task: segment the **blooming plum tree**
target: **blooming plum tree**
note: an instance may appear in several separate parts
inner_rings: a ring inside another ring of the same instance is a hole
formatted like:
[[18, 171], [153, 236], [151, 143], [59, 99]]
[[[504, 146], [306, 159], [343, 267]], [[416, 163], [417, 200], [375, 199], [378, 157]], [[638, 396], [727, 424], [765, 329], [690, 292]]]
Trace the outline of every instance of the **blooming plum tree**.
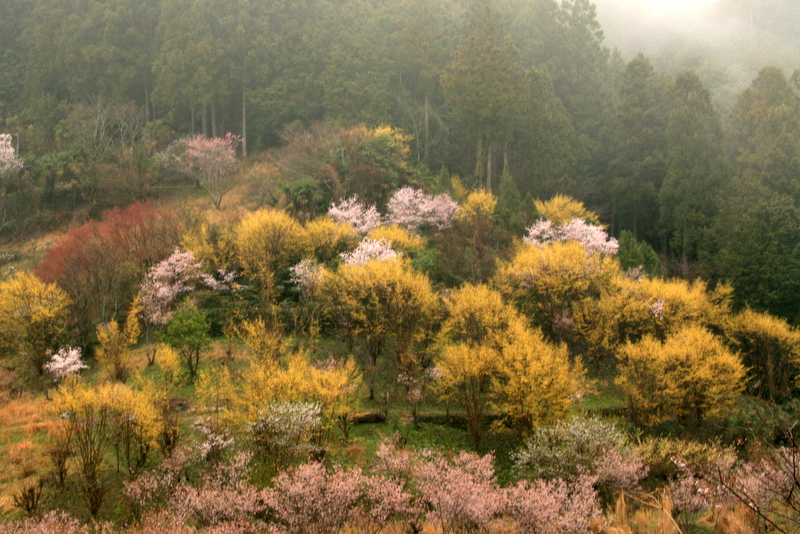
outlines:
[[574, 482], [568, 483], [560, 479], [550, 481], [538, 480], [531, 483], [522, 481], [506, 490], [507, 510], [509, 517], [515, 521], [518, 532], [533, 534], [583, 534], [588, 531], [588, 524], [591, 519], [601, 515], [597, 495], [593, 488], [594, 477], [583, 475]]
[[350, 265], [361, 266], [373, 260], [380, 261], [390, 260], [398, 257], [398, 253], [394, 250], [389, 242], [384, 239], [372, 240], [365, 237], [353, 251], [342, 253], [340, 256], [346, 265]]
[[339, 531], [354, 515], [360, 497], [364, 476], [359, 468], [344, 469], [337, 467], [329, 472], [322, 463], [314, 463], [304, 464], [278, 475], [274, 480], [274, 488], [263, 491], [265, 501], [286, 533], [293, 534], [333, 534]]
[[163, 326], [168, 323], [174, 313], [173, 306], [183, 294], [193, 291], [197, 282], [201, 283], [213, 290], [229, 290], [237, 274], [233, 272], [219, 270], [216, 278], [210, 274], [201, 272], [202, 262], [196, 261], [194, 254], [190, 251], [184, 252], [177, 248], [170, 256], [152, 267], [148, 272], [140, 288], [143, 316], [147, 322], [156, 325]]
[[490, 454], [480, 457], [462, 450], [455, 458], [449, 459], [436, 452], [426, 451], [429, 458], [418, 463], [414, 471], [417, 482], [417, 488], [423, 500], [430, 508], [427, 519], [439, 525], [443, 534], [463, 534], [479, 531], [487, 531], [490, 523], [503, 510], [503, 501], [502, 494], [497, 485], [493, 465], [493, 458]]

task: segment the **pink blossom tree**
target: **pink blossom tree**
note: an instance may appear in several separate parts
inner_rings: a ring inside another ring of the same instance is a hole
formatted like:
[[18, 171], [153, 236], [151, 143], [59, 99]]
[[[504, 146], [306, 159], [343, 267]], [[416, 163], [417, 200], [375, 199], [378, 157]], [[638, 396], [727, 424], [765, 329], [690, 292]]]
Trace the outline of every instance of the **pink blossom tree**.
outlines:
[[216, 209], [220, 209], [223, 196], [231, 190], [234, 184], [230, 176], [238, 167], [236, 153], [241, 137], [229, 133], [223, 138], [207, 138], [202, 135], [178, 139], [166, 150], [159, 154], [158, 158], [162, 165], [168, 168], [185, 174], [191, 177], [209, 194]]
[[597, 252], [605, 254], [615, 254], [619, 249], [618, 241], [614, 238], [610, 238], [602, 227], [590, 224], [581, 219], [573, 219], [567, 223], [555, 224], [548, 220], [541, 219], [528, 229], [528, 235], [522, 240], [526, 243], [536, 245], [540, 247], [548, 243], [555, 242], [577, 241], [591, 254]]
[[377, 475], [364, 477], [362, 504], [358, 509], [354, 523], [363, 534], [377, 534], [381, 532], [404, 532], [406, 525], [415, 522], [423, 509], [416, 503], [412, 494], [405, 490], [403, 482], [395, 478]]
[[403, 226], [411, 230], [417, 230], [424, 226], [430, 226], [439, 231], [451, 226], [455, 215], [459, 208], [458, 203], [445, 193], [434, 196], [428, 195], [421, 190], [410, 187], [403, 187], [392, 196], [387, 204], [389, 222]]
[[323, 464], [315, 462], [305, 464], [281, 473], [274, 480], [274, 487], [263, 491], [264, 499], [268, 508], [272, 510], [278, 522], [278, 532], [285, 532], [291, 534], [333, 534], [340, 531], [355, 515], [360, 497], [364, 476], [359, 468], [343, 469], [337, 466], [332, 471], [328, 471]]
[[531, 482], [523, 481], [505, 490], [506, 511], [508, 516], [516, 522], [516, 531], [528, 534], [585, 534], [588, 530], [588, 524], [591, 519], [602, 515], [596, 492], [593, 487], [594, 477], [583, 475], [570, 484], [558, 478], [551, 481], [538, 480]]
[[332, 202], [327, 215], [336, 222], [346, 222], [352, 225], [360, 234], [365, 235], [381, 224], [381, 216], [374, 205], [369, 207], [360, 202], [357, 195], [353, 196], [338, 203]]
[[194, 291], [198, 283], [204, 285], [213, 290], [230, 290], [237, 273], [219, 270], [216, 277], [209, 274], [201, 272], [202, 262], [196, 261], [194, 254], [190, 251], [183, 252], [177, 247], [174, 252], [167, 258], [154, 266], [148, 271], [140, 288], [143, 311], [143, 317], [147, 323], [159, 326], [164, 326], [168, 323], [174, 312], [174, 308], [182, 295]]
[[451, 460], [437, 452], [425, 451], [429, 459], [419, 462], [414, 471], [418, 490], [423, 501], [429, 506], [428, 520], [439, 525], [442, 534], [464, 534], [472, 532], [488, 530], [491, 521], [504, 510], [504, 498], [496, 483], [492, 455], [488, 454], [482, 457], [463, 451]]

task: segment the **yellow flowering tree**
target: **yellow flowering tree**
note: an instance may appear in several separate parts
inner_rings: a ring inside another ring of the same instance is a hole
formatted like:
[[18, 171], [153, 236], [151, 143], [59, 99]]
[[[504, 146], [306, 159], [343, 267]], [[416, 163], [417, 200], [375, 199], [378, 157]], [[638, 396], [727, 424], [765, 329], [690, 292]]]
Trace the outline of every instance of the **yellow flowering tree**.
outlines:
[[34, 366], [38, 373], [42, 374], [51, 352], [57, 348], [68, 327], [70, 300], [65, 292], [53, 283], [45, 283], [28, 271], [17, 271], [12, 277], [0, 283], [0, 338], [5, 340]]
[[[425, 275], [414, 271], [406, 261], [397, 258], [386, 260], [374, 260], [361, 264], [342, 265], [336, 273], [327, 273], [322, 290], [328, 316], [349, 339], [360, 339], [364, 342], [369, 358], [366, 364], [368, 376], [374, 368], [387, 342], [393, 339], [401, 372], [412, 377], [417, 375], [421, 369], [420, 354], [414, 350], [415, 343], [427, 336], [438, 308], [438, 299]], [[370, 394], [374, 395], [374, 381], [370, 380]]]
[[112, 467], [105, 463], [109, 453], [115, 453], [118, 468], [124, 464], [132, 479], [146, 462], [150, 450], [155, 445], [163, 427], [161, 413], [157, 406], [157, 398], [152, 391], [139, 391], [120, 383], [85, 384], [77, 380], [68, 380], [56, 393], [53, 399], [55, 412], [61, 414], [59, 422], [64, 428], [62, 435], [69, 436], [78, 467], [82, 495], [92, 516], [96, 517], [102, 505], [108, 490], [104, 472]]
[[138, 317], [142, 309], [140, 298], [138, 295], [132, 304], [122, 330], [117, 321], [113, 320], [103, 325], [99, 325], [97, 329], [98, 346], [95, 353], [98, 362], [107, 369], [112, 378], [124, 383], [129, 378], [131, 363], [131, 349], [138, 341], [141, 334], [141, 325]]
[[253, 213], [244, 218], [235, 229], [235, 244], [239, 260], [246, 274], [257, 280], [268, 299], [273, 300], [277, 295], [277, 275], [299, 261], [309, 252], [310, 248], [307, 231], [301, 224], [283, 211], [270, 209], [265, 209]]
[[746, 309], [740, 313], [730, 317], [725, 326], [725, 334], [732, 346], [739, 351], [751, 377], [751, 389], [760, 396], [777, 400], [790, 398], [800, 366], [800, 332], [791, 326], [783, 319], [764, 313]]
[[619, 362], [617, 384], [627, 396], [632, 418], [642, 424], [651, 425], [673, 418], [698, 422], [728, 413], [734, 406], [738, 396], [743, 391], [745, 382], [745, 369], [738, 355], [729, 350], [719, 339], [706, 329], [697, 325], [687, 325], [668, 336], [663, 342], [652, 336], [645, 336], [640, 342], [623, 345], [618, 354]]
[[695, 324], [717, 329], [727, 322], [727, 318], [730, 314], [730, 288], [721, 283], [711, 292], [702, 280], [688, 281], [676, 279], [668, 280], [653, 278], [630, 279], [619, 273], [613, 279], [611, 286], [596, 299], [585, 299], [573, 308], [576, 334], [581, 338], [586, 352], [596, 361], [602, 361], [613, 357], [619, 347], [629, 341], [634, 342], [649, 334], [663, 341], [667, 336], [690, 324]]
[[528, 434], [535, 426], [563, 418], [567, 413], [580, 386], [583, 373], [582, 366], [571, 363], [565, 346], [558, 347], [546, 342], [540, 331], [529, 329], [525, 320], [512, 306], [504, 303], [500, 293], [483, 285], [466, 285], [452, 293], [446, 301], [448, 315], [442, 325], [438, 340], [441, 350], [435, 361], [440, 377], [437, 383], [441, 393], [459, 396], [466, 411], [470, 433], [475, 445], [479, 447], [485, 413], [494, 405], [521, 434]]
[[550, 243], [540, 246], [532, 244], [521, 245], [513, 259], [499, 268], [495, 278], [496, 287], [521, 311], [550, 338], [559, 340], [568, 338], [574, 326], [575, 311], [585, 302], [598, 299], [609, 291], [619, 270], [616, 260], [610, 256], [598, 253], [590, 254], [576, 241]]
[[580, 362], [571, 360], [565, 345], [555, 345], [546, 341], [539, 330], [526, 329], [523, 334], [504, 347], [500, 366], [501, 380], [498, 385], [497, 394], [499, 401], [499, 406], [512, 426], [524, 436], [540, 425], [545, 425], [566, 418], [582, 387], [585, 372]]
[[565, 195], [558, 194], [546, 201], [536, 200], [534, 203], [537, 210], [541, 217], [555, 224], [560, 224], [567, 223], [575, 219], [580, 219], [592, 224], [598, 224], [599, 220], [598, 215], [587, 209], [583, 203]]

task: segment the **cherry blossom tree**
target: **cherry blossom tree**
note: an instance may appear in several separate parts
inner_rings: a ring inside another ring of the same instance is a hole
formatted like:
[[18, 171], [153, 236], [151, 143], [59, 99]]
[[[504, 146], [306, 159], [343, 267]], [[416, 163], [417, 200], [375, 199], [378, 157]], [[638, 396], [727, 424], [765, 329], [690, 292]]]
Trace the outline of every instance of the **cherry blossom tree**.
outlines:
[[429, 460], [419, 462], [414, 471], [417, 481], [417, 488], [423, 500], [430, 508], [427, 519], [439, 525], [443, 534], [456, 534], [487, 531], [491, 521], [503, 511], [504, 500], [501, 492], [497, 485], [493, 465], [493, 457], [489, 454], [482, 457], [463, 451], [451, 460], [436, 452], [428, 451]]
[[230, 176], [238, 167], [236, 151], [241, 140], [239, 136], [229, 133], [223, 138], [207, 138], [202, 135], [178, 139], [166, 150], [159, 154], [158, 158], [162, 165], [168, 168], [185, 174], [193, 178], [210, 196], [215, 207], [219, 209], [224, 196], [233, 186]]
[[290, 281], [297, 286], [304, 297], [312, 294], [322, 281], [324, 277], [324, 273], [323, 266], [315, 260], [306, 258], [302, 260], [290, 268]]
[[417, 230], [424, 226], [430, 226], [438, 230], [442, 230], [451, 226], [455, 215], [459, 208], [458, 203], [445, 193], [434, 196], [428, 195], [421, 190], [410, 187], [404, 187], [396, 192], [390, 199], [387, 205], [389, 222], [403, 226], [411, 230]]
[[346, 222], [352, 225], [360, 234], [365, 235], [381, 224], [381, 216], [374, 205], [367, 208], [364, 204], [360, 202], [357, 195], [354, 195], [347, 199], [343, 200], [338, 204], [332, 202], [327, 215], [336, 222]]
[[153, 325], [164, 326], [168, 323], [174, 312], [174, 306], [182, 295], [194, 291], [198, 283], [204, 285], [213, 290], [228, 290], [237, 276], [234, 272], [219, 270], [216, 277], [209, 274], [201, 272], [202, 262], [196, 261], [194, 254], [190, 251], [183, 252], [178, 248], [167, 258], [154, 266], [149, 270], [140, 289], [144, 320]]
[[550, 481], [538, 480], [532, 482], [522, 481], [506, 490], [506, 512], [516, 522], [517, 531], [533, 534], [582, 534], [587, 533], [590, 519], [601, 515], [597, 494], [593, 488], [594, 477], [583, 475], [572, 483], [568, 483], [560, 479]]
[[556, 224], [548, 220], [541, 219], [528, 229], [528, 235], [522, 240], [526, 243], [536, 245], [540, 247], [548, 243], [556, 242], [577, 241], [591, 254], [597, 252], [605, 254], [615, 254], [620, 246], [615, 238], [610, 238], [602, 227], [586, 223], [583, 219], [576, 219], [564, 223]]

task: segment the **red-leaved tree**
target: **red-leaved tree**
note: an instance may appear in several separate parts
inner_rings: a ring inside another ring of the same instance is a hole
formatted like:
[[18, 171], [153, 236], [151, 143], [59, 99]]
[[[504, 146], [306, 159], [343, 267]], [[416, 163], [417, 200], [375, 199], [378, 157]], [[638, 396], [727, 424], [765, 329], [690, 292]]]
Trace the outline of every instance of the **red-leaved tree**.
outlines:
[[170, 254], [178, 243], [180, 234], [179, 224], [174, 218], [155, 209], [146, 203], [136, 203], [122, 210], [116, 209], [104, 212], [101, 221], [90, 221], [73, 228], [49, 250], [37, 267], [37, 275], [44, 281], [56, 283], [67, 292], [72, 300], [81, 343], [86, 345], [96, 323], [107, 322], [125, 310], [132, 300], [147, 269]]

